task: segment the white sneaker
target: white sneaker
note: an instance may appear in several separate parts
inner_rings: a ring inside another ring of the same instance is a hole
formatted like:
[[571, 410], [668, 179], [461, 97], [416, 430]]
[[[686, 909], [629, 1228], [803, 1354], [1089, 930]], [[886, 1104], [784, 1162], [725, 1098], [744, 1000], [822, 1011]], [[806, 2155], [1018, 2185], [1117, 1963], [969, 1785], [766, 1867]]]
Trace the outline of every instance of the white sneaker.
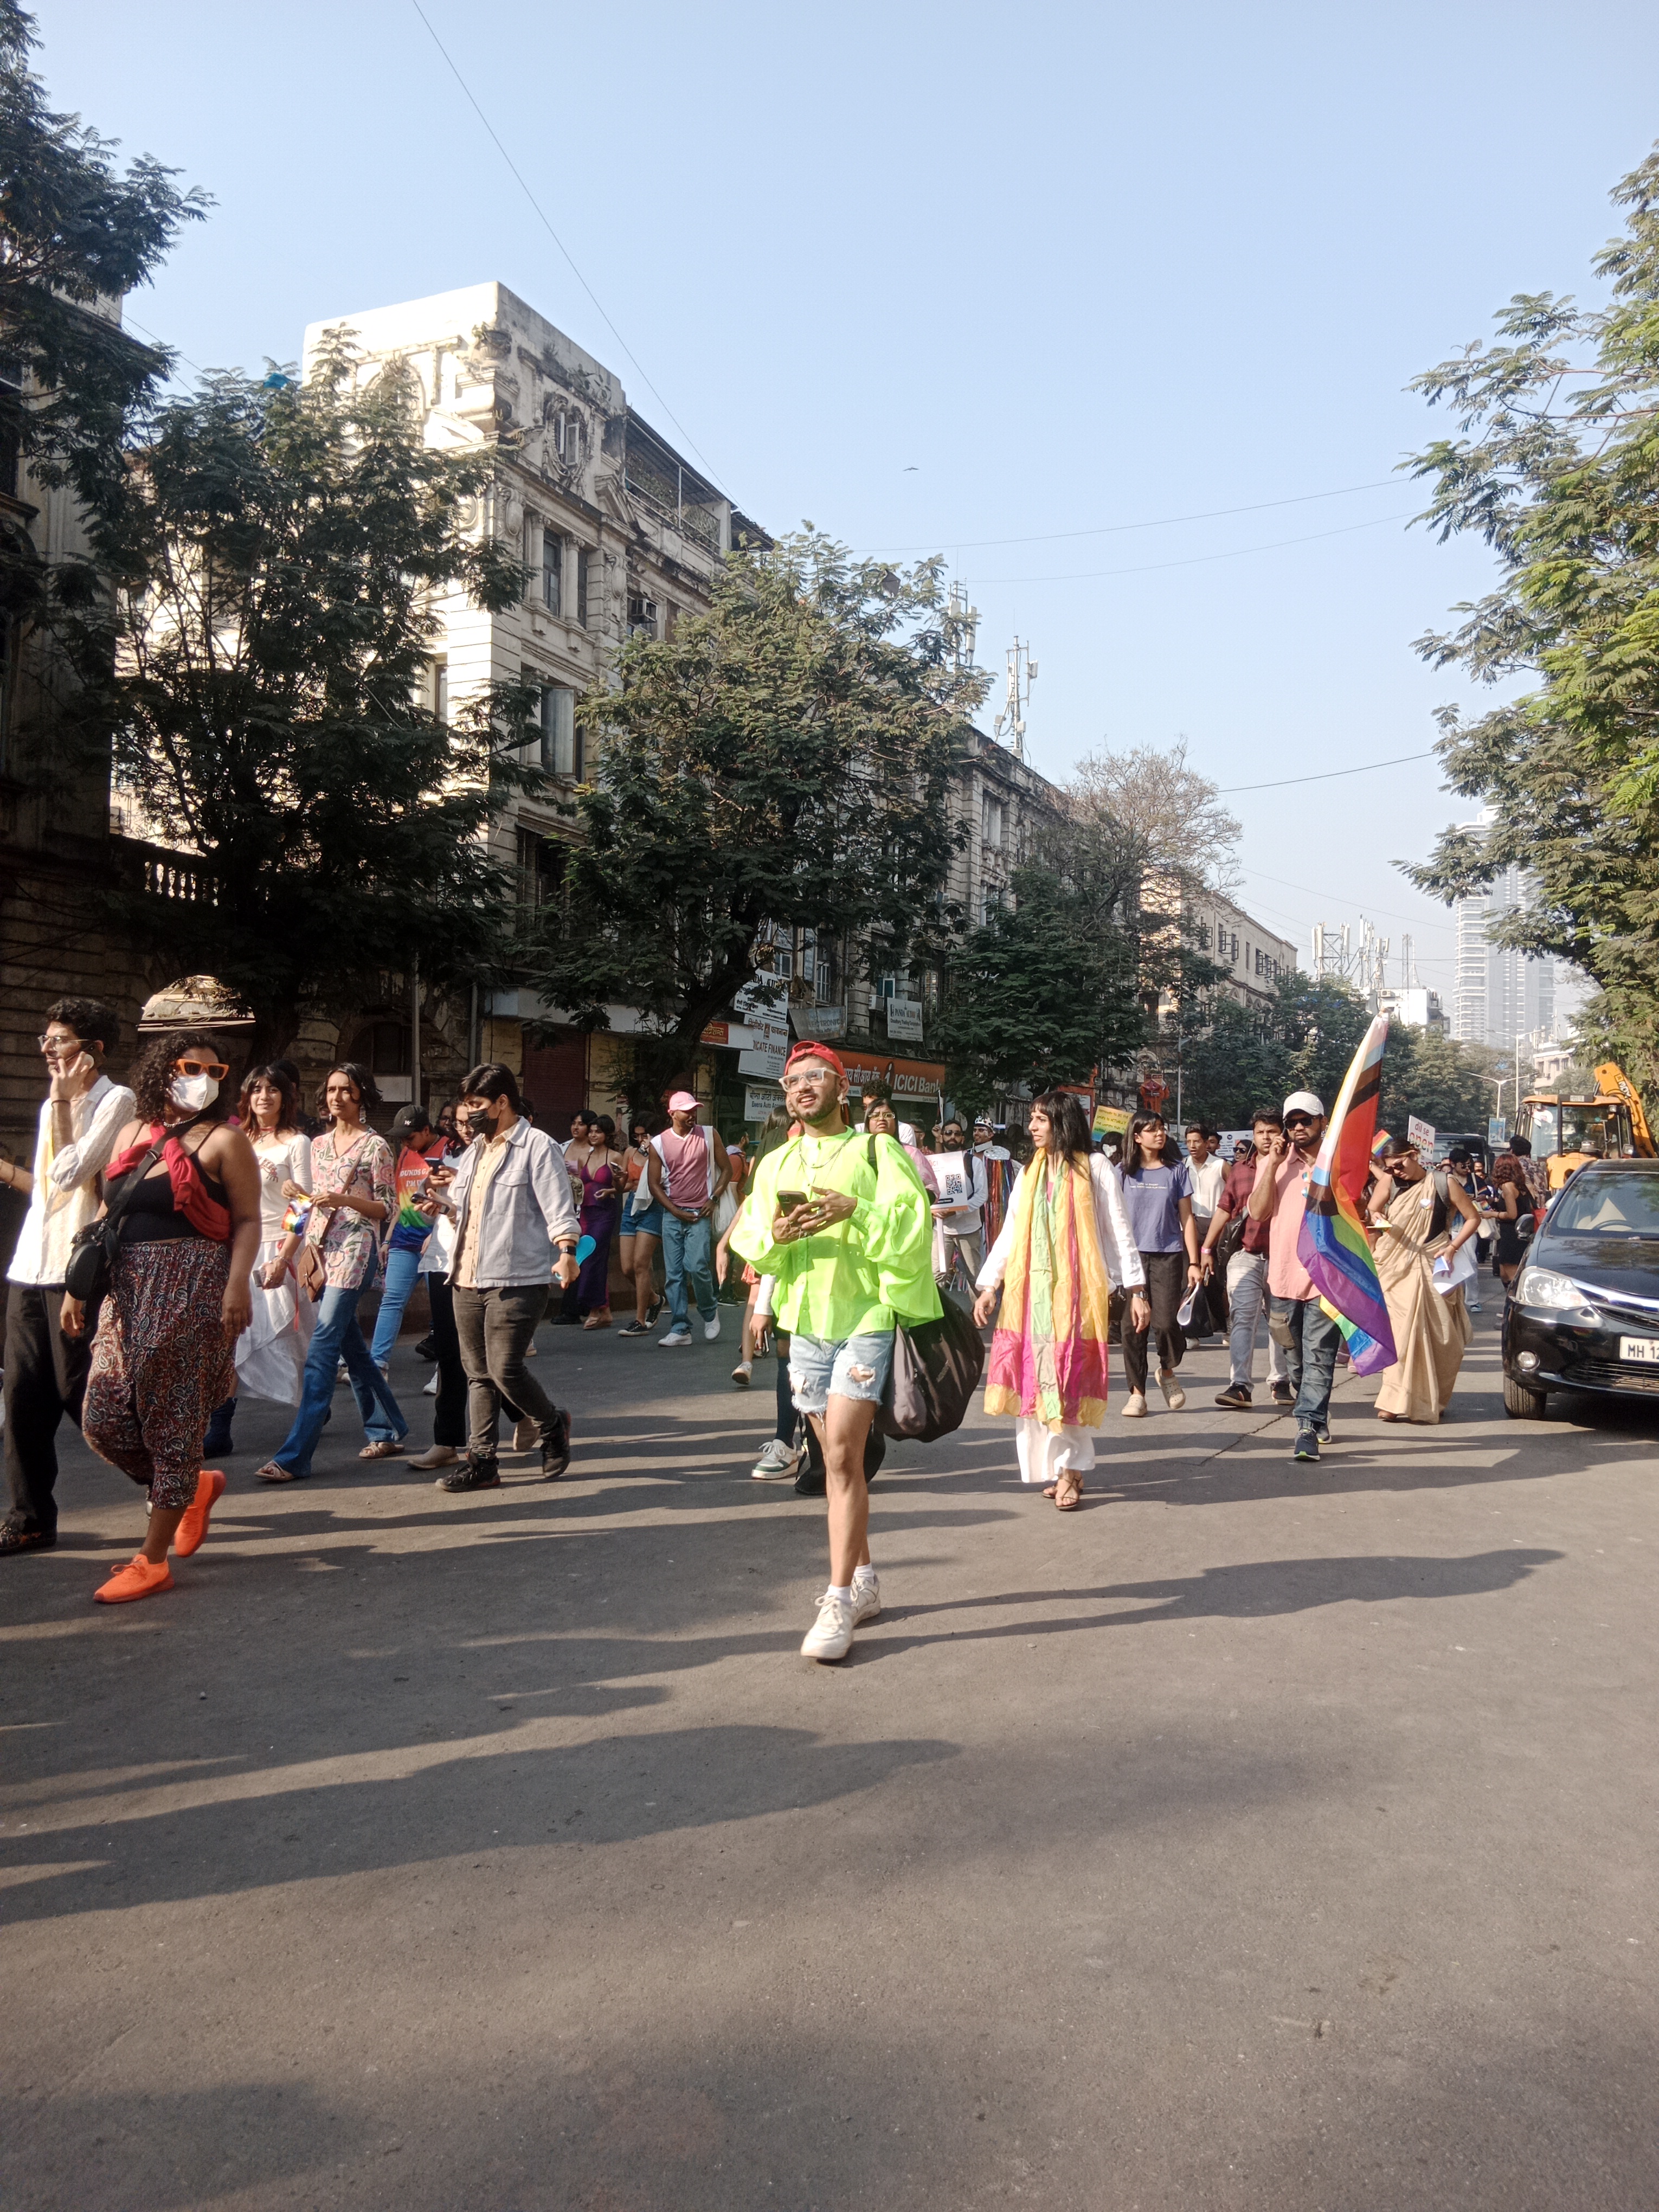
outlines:
[[787, 1444], [775, 1437], [769, 1440], [751, 1471], [751, 1479], [762, 1481], [777, 1481], [793, 1479], [798, 1470], [799, 1454]]
[[1175, 1412], [1182, 1410], [1186, 1404], [1186, 1394], [1179, 1384], [1175, 1370], [1159, 1370], [1158, 1383], [1170, 1410]]
[[662, 1338], [657, 1340], [660, 1348], [677, 1348], [689, 1346], [693, 1341], [688, 1327], [674, 1327]]
[[439, 1376], [435, 1371], [423, 1388], [423, 1395], [434, 1396], [438, 1395]]
[[718, 1313], [713, 1319], [703, 1323], [703, 1334], [705, 1340], [711, 1342], [719, 1340], [721, 1331], [720, 1316]]
[[838, 1597], [828, 1589], [820, 1601], [817, 1620], [800, 1646], [802, 1656], [825, 1663], [842, 1659], [852, 1648], [855, 1615], [854, 1602]]
[[1146, 1401], [1144, 1394], [1138, 1390], [1130, 1393], [1121, 1411], [1121, 1418], [1144, 1418], [1146, 1414]]
[[867, 1580], [855, 1576], [854, 1583], [853, 1624], [854, 1627], [876, 1616], [880, 1611], [879, 1580], [872, 1572]]

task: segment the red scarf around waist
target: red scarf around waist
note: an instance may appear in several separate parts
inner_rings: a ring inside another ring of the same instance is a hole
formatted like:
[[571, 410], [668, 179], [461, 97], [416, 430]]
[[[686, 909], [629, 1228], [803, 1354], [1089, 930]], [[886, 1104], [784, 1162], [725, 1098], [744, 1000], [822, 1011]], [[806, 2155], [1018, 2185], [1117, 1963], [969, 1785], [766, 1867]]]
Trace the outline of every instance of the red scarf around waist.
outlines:
[[[175, 1136], [168, 1138], [161, 1154], [168, 1171], [175, 1207], [203, 1237], [215, 1242], [228, 1242], [231, 1236], [231, 1218], [228, 1208], [212, 1198], [194, 1157]], [[111, 1162], [105, 1172], [106, 1188], [137, 1166], [162, 1133], [162, 1125], [151, 1125], [147, 1133]]]

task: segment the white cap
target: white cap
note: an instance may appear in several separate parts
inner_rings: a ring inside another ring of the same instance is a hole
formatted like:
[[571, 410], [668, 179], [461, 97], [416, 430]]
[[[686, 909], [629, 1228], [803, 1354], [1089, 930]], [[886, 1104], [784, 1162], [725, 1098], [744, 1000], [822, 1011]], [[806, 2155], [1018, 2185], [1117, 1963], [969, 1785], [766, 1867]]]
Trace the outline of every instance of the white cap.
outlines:
[[1284, 1100], [1283, 1115], [1286, 1118], [1294, 1111], [1301, 1111], [1319, 1118], [1323, 1118], [1325, 1110], [1319, 1097], [1310, 1091], [1300, 1091], [1291, 1094]]

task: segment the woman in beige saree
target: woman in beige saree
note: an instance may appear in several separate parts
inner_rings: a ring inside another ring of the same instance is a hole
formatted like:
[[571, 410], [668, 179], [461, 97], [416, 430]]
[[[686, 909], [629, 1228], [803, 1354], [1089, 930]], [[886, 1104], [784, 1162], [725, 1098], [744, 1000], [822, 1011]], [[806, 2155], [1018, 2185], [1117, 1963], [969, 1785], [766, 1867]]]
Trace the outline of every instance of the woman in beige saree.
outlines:
[[1397, 1361], [1383, 1375], [1376, 1408], [1379, 1419], [1429, 1424], [1439, 1422], [1474, 1332], [1461, 1286], [1444, 1293], [1436, 1287], [1435, 1263], [1443, 1259], [1454, 1263], [1462, 1246], [1476, 1234], [1480, 1218], [1472, 1200], [1452, 1178], [1425, 1171], [1415, 1147], [1393, 1139], [1386, 1149], [1369, 1200], [1370, 1222], [1379, 1230], [1373, 1253], [1394, 1333]]

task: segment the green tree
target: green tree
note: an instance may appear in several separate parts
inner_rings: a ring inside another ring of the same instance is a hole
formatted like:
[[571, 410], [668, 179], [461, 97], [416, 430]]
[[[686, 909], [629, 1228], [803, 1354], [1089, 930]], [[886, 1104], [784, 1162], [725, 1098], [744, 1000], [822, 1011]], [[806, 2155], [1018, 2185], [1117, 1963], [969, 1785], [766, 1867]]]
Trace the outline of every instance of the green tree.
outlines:
[[[0, 0], [0, 357], [8, 364], [0, 386], [0, 452], [11, 471], [2, 489], [12, 490], [17, 458], [26, 462], [36, 483], [73, 489], [97, 544], [106, 518], [120, 505], [126, 488], [125, 444], [134, 413], [151, 397], [171, 361], [166, 352], [139, 344], [115, 319], [120, 296], [147, 281], [185, 223], [201, 218], [209, 203], [202, 191], [180, 192], [170, 171], [146, 156], [118, 173], [114, 145], [73, 116], [52, 112], [28, 59], [36, 40], [33, 17], [12, 0]], [[92, 565], [59, 554], [55, 565], [15, 519], [0, 522], [0, 617], [47, 621], [59, 596], [82, 605], [98, 586]]]
[[945, 1057], [949, 1094], [965, 1110], [976, 1111], [1015, 1082], [1087, 1082], [1095, 1066], [1129, 1059], [1141, 1041], [1144, 1022], [1133, 941], [1111, 924], [1099, 927], [1095, 902], [1079, 893], [1077, 883], [1045, 866], [1027, 866], [1013, 872], [1013, 904], [994, 913], [950, 955], [943, 1006], [929, 1033], [933, 1048]]
[[954, 921], [944, 896], [956, 842], [946, 805], [966, 717], [984, 691], [982, 677], [961, 665], [933, 562], [902, 574], [807, 532], [764, 552], [735, 552], [714, 582], [711, 608], [661, 640], [634, 637], [620, 659], [620, 689], [595, 689], [579, 709], [598, 763], [574, 803], [586, 837], [568, 852], [565, 900], [546, 909], [519, 951], [523, 975], [580, 1027], [604, 1029], [607, 1001], [641, 1008], [653, 1027], [632, 1042], [642, 1096], [689, 1071], [702, 1031], [757, 975], [765, 927], [812, 929], [822, 943], [846, 948], [854, 972], [878, 972], [939, 957]]
[[1315, 981], [1298, 971], [1279, 980], [1267, 1005], [1242, 1005], [1230, 995], [1216, 994], [1207, 1001], [1207, 1025], [1185, 1042], [1182, 1064], [1185, 1109], [1223, 1127], [1243, 1127], [1256, 1105], [1279, 1106], [1293, 1089], [1311, 1089], [1329, 1109], [1371, 1018], [1364, 1003], [1350, 986], [1328, 979]]
[[[1440, 1131], [1484, 1132], [1499, 1095], [1492, 1077], [1501, 1063], [1507, 1072], [1510, 1063], [1494, 1048], [1451, 1040], [1439, 1032], [1392, 1024], [1384, 1055], [1380, 1121], [1395, 1134], [1404, 1134], [1407, 1115], [1414, 1115]], [[1513, 1088], [1506, 1084], [1504, 1094], [1507, 1112], [1512, 1120]]]
[[1476, 890], [1513, 862], [1525, 870], [1532, 902], [1494, 932], [1498, 942], [1565, 957], [1596, 980], [1602, 996], [1590, 1019], [1651, 1096], [1659, 1059], [1659, 149], [1614, 191], [1628, 224], [1595, 262], [1612, 291], [1607, 307], [1590, 310], [1548, 294], [1517, 295], [1498, 318], [1499, 343], [1474, 345], [1419, 378], [1415, 387], [1455, 417], [1457, 434], [1428, 446], [1413, 465], [1435, 485], [1426, 519], [1443, 536], [1474, 531], [1492, 548], [1500, 570], [1498, 588], [1477, 604], [1460, 605], [1461, 628], [1420, 641], [1426, 658], [1491, 684], [1528, 679], [1532, 687], [1468, 723], [1448, 708], [1438, 749], [1452, 788], [1490, 810], [1480, 831], [1446, 830], [1428, 862], [1406, 870], [1421, 887], [1447, 899]]
[[286, 1044], [305, 1010], [342, 1011], [417, 957], [434, 981], [474, 973], [495, 957], [511, 885], [486, 851], [487, 821], [507, 788], [543, 780], [520, 763], [529, 687], [499, 687], [446, 726], [432, 708], [433, 597], [460, 586], [482, 606], [505, 608], [523, 587], [517, 557], [468, 528], [470, 507], [490, 480], [489, 456], [441, 452], [426, 444], [416, 398], [393, 370], [361, 385], [351, 343], [333, 332], [306, 384], [227, 375], [153, 413], [129, 498], [106, 538], [116, 594], [82, 615], [74, 635], [96, 728], [112, 734], [118, 785], [157, 841], [203, 860], [204, 896], [161, 901], [118, 884], [110, 895], [121, 920], [185, 969], [209, 968], [243, 993], [259, 1018], [258, 1048]]

